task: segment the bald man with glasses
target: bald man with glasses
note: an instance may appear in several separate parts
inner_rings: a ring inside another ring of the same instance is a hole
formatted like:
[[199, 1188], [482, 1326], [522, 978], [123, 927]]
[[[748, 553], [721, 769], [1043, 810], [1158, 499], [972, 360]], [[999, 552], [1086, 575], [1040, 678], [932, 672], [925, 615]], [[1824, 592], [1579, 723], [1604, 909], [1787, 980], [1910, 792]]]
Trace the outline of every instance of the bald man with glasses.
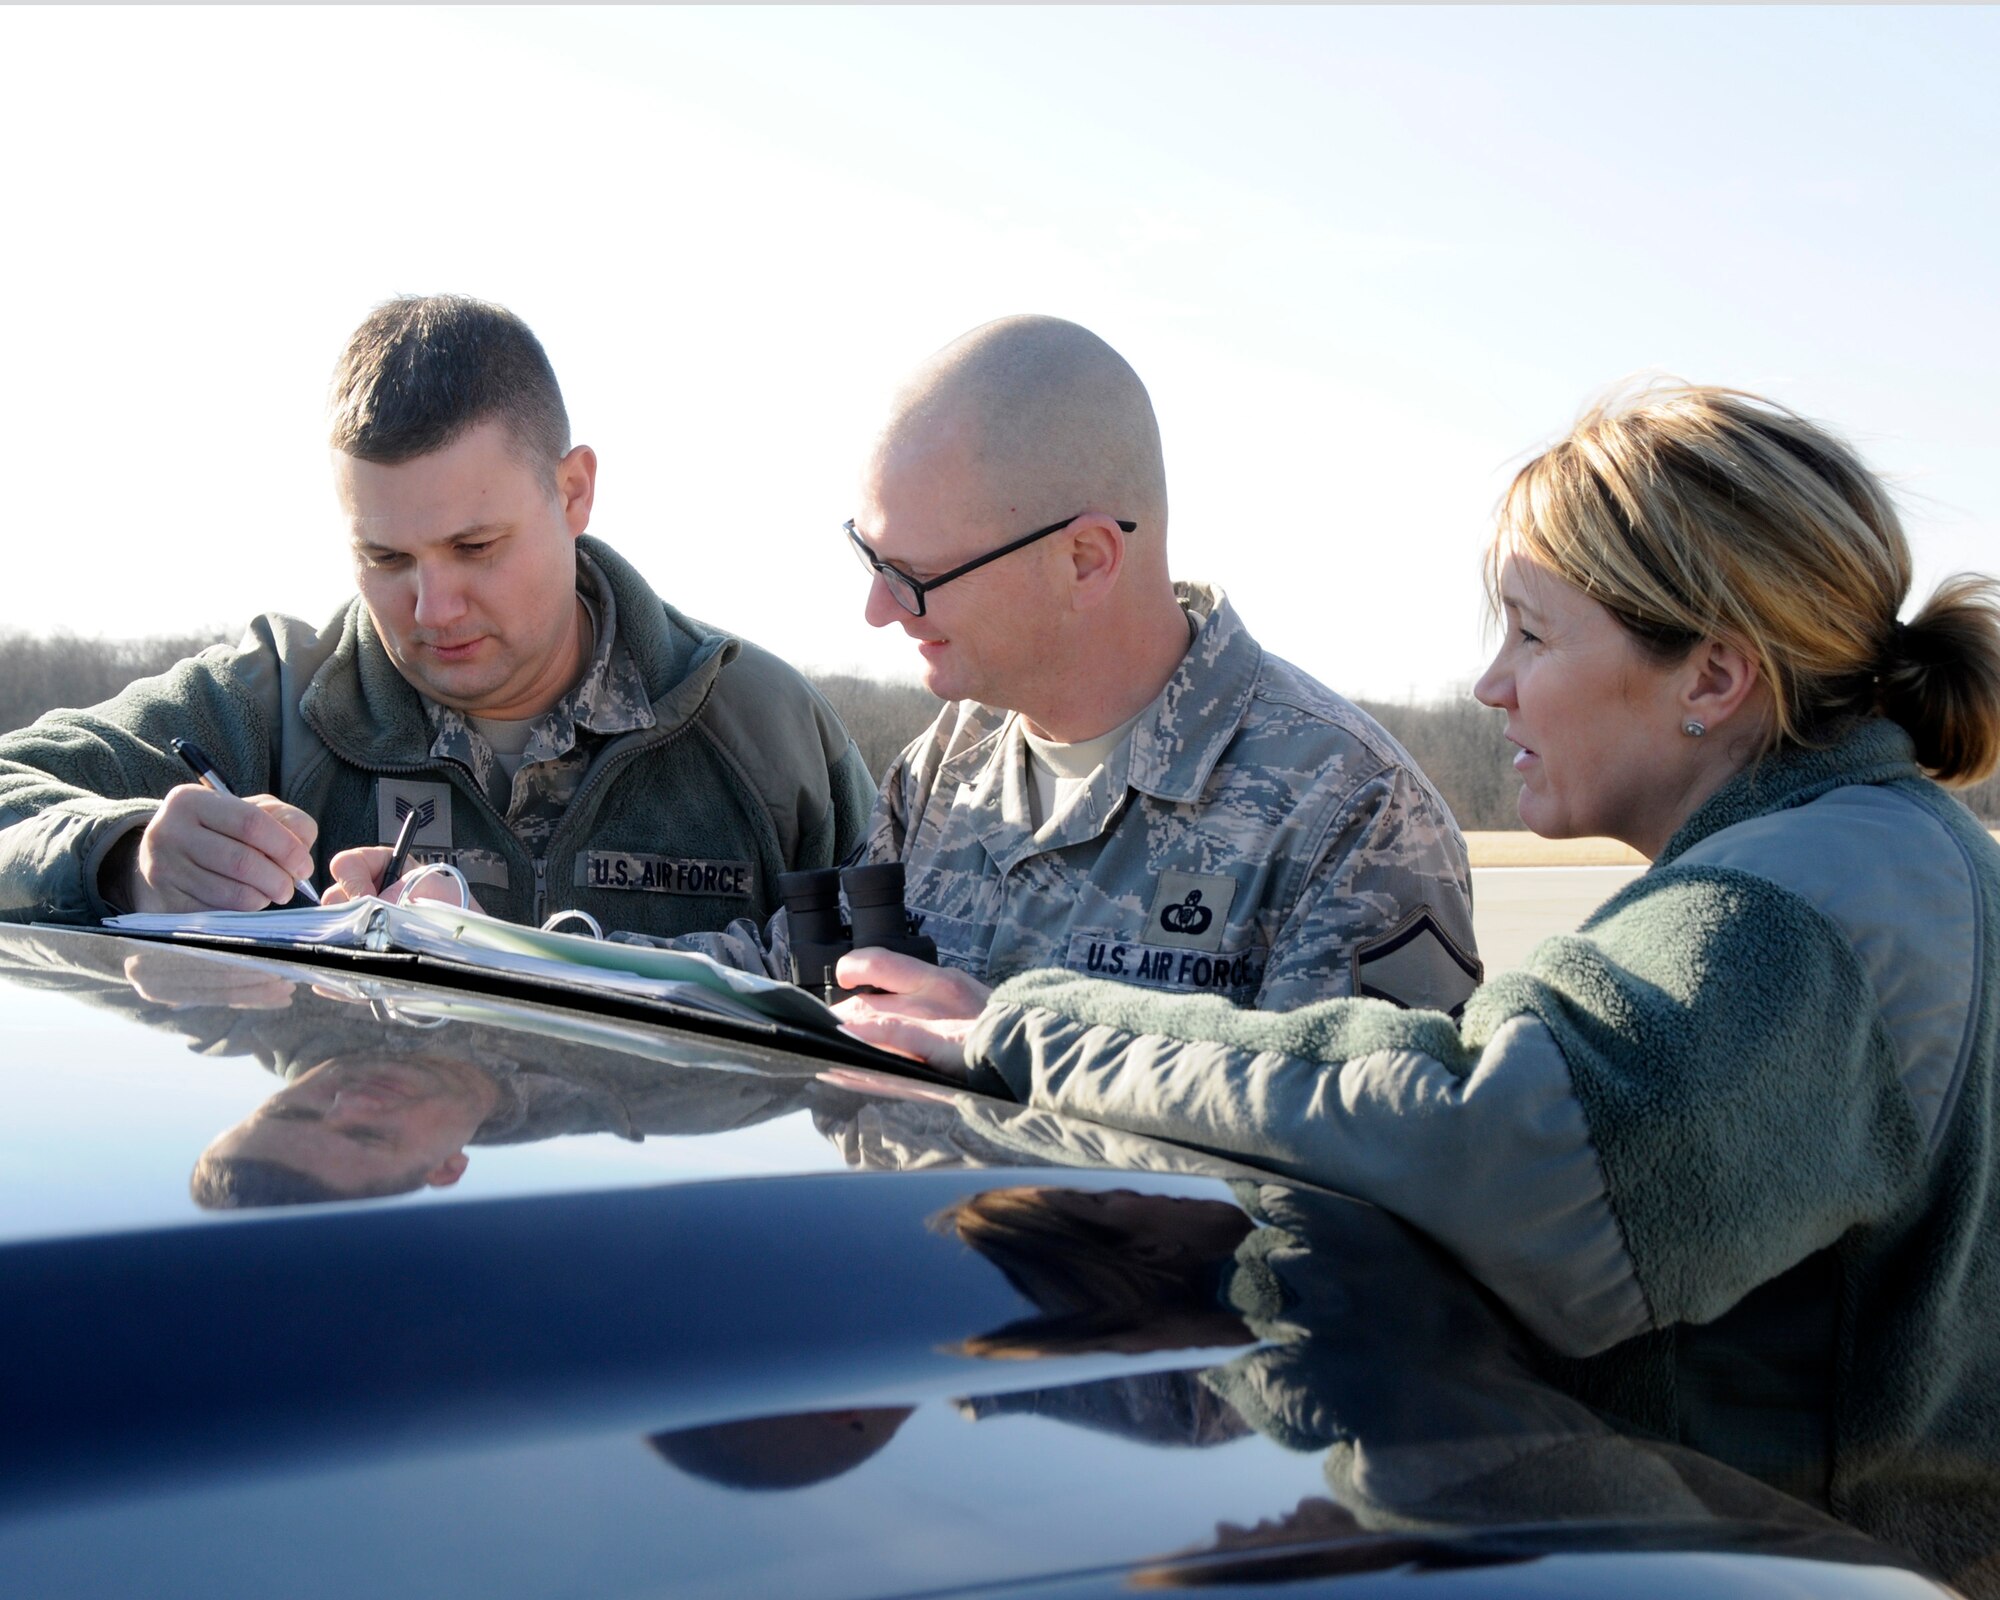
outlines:
[[[1060, 319], [1016, 316], [975, 329], [931, 358], [896, 397], [863, 476], [859, 509], [844, 533], [871, 581], [865, 615], [872, 626], [900, 625], [917, 645], [926, 686], [949, 704], [884, 777], [865, 857], [905, 863], [908, 906], [939, 950], [938, 968], [886, 951], [855, 951], [839, 967], [842, 984], [886, 991], [845, 1003], [878, 1011], [962, 1004], [1014, 973], [1049, 966], [1276, 1010], [1358, 993], [1451, 1012], [1478, 983], [1465, 845], [1444, 803], [1392, 737], [1352, 704], [1259, 647], [1218, 588], [1173, 582], [1167, 563], [1167, 498], [1158, 431], [1148, 394], [1130, 366], [1096, 335]], [[740, 921], [723, 935], [682, 939], [733, 964], [787, 972], [783, 913], [766, 931]]]

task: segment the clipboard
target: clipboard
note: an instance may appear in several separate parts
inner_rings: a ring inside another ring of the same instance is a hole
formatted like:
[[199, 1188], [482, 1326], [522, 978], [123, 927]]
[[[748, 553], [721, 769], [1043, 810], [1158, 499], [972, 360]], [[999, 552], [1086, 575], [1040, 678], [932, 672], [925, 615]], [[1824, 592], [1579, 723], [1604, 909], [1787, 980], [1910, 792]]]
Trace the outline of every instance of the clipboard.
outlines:
[[532, 999], [740, 1036], [961, 1087], [923, 1063], [876, 1049], [841, 1031], [838, 1018], [819, 998], [792, 984], [725, 966], [704, 955], [525, 927], [477, 911], [430, 901], [394, 905], [370, 895], [334, 907], [303, 907], [252, 912], [128, 913], [103, 920], [104, 932], [348, 966], [492, 994]]

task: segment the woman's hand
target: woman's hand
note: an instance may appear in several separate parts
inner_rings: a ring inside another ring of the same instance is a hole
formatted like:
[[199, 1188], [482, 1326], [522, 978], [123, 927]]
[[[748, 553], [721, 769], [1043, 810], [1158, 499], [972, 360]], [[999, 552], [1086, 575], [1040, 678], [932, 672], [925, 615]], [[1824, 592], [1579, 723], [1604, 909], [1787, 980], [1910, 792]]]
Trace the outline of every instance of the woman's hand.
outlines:
[[854, 995], [833, 1008], [848, 1032], [869, 1044], [923, 1062], [961, 1081], [970, 1076], [963, 1055], [964, 1042], [985, 1004], [991, 989], [965, 974], [879, 948], [861, 948], [841, 958], [836, 975], [841, 987], [877, 989], [880, 993]]

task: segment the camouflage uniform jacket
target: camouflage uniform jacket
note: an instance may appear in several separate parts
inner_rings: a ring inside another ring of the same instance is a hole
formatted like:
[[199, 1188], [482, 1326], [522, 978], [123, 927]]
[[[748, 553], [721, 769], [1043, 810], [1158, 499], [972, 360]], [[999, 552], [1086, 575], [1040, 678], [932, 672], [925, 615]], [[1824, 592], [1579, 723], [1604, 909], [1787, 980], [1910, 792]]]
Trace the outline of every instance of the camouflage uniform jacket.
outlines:
[[[1366, 713], [1257, 645], [1219, 589], [1181, 584], [1178, 595], [1200, 629], [1183, 662], [1125, 743], [1067, 807], [1035, 829], [1021, 716], [972, 702], [952, 703], [886, 774], [871, 822], [867, 857], [907, 865], [906, 903], [948, 964], [992, 984], [1029, 969], [1057, 967], [1167, 990], [1217, 992], [1240, 1004], [1283, 1010], [1325, 998], [1365, 994], [1447, 1012], [1460, 1006], [1479, 981], [1464, 842], [1445, 804], [1400, 746]], [[685, 941], [729, 962], [789, 975], [782, 918], [758, 942], [755, 929], [737, 924], [724, 936]]]
[[457, 864], [489, 912], [522, 922], [575, 906], [607, 924], [671, 936], [773, 911], [779, 872], [835, 863], [855, 848], [874, 786], [835, 712], [796, 672], [757, 647], [693, 622], [659, 600], [636, 571], [600, 542], [579, 542], [579, 584], [599, 618], [593, 660], [576, 687], [532, 729], [524, 763], [513, 782], [460, 714], [430, 704], [395, 670], [358, 598], [321, 630], [276, 614], [257, 618], [237, 647], [215, 647], [89, 711], [58, 711], [0, 740], [0, 920], [83, 922], [108, 914], [96, 883], [105, 853], [126, 833], [143, 826], [168, 788], [189, 780], [167, 743], [177, 733], [200, 742], [236, 793], [274, 793], [317, 818], [316, 869], [346, 847], [390, 842], [408, 810], [421, 814], [413, 858]]

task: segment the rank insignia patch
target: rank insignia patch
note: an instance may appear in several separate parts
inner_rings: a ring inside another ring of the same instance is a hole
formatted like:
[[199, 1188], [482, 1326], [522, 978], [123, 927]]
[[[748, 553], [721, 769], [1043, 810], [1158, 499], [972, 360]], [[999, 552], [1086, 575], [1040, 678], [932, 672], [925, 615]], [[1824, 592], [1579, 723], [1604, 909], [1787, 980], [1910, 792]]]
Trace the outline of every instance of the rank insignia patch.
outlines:
[[448, 784], [385, 776], [377, 779], [378, 843], [394, 844], [406, 816], [414, 811], [418, 820], [413, 842], [416, 846], [435, 849], [452, 845], [451, 790]]
[[1456, 1016], [1482, 977], [1483, 967], [1447, 936], [1427, 907], [1420, 907], [1389, 932], [1355, 949], [1356, 993], [1390, 1001], [1407, 1008], [1441, 1010]]

